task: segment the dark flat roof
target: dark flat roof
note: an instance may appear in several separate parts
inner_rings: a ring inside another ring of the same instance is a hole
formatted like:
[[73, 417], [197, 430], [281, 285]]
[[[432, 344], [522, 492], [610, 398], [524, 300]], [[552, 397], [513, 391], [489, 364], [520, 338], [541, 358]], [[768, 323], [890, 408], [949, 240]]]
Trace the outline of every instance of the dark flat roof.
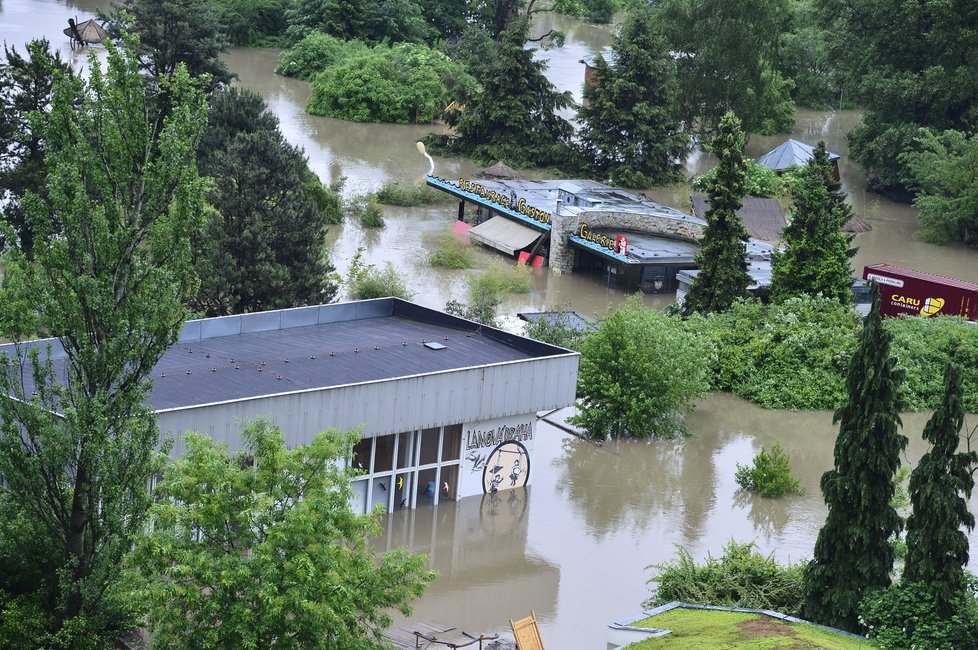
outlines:
[[[292, 309], [186, 322], [181, 340], [166, 351], [151, 373], [154, 383], [149, 402], [154, 409], [163, 410], [409, 376], [569, 353], [561, 348], [520, 337], [401, 300], [387, 299]], [[56, 349], [52, 355], [59, 376], [63, 375], [63, 353]], [[429, 349], [424, 342], [442, 344], [444, 349]], [[11, 346], [0, 346], [9, 353]]]

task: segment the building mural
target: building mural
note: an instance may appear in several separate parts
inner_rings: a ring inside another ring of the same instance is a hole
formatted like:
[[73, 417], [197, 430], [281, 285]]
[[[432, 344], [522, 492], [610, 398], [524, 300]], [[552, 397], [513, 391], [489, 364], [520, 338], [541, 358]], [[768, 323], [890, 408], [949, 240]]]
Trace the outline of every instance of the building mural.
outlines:
[[460, 495], [489, 494], [523, 487], [529, 484], [536, 419], [534, 413], [520, 416], [466, 424], [462, 434], [463, 457], [460, 480]]

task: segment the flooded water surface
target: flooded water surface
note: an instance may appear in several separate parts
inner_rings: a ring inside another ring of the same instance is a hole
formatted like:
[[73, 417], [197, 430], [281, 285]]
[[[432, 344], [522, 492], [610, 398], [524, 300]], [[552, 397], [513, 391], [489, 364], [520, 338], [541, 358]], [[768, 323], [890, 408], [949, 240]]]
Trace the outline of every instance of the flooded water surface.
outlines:
[[[537, 431], [532, 487], [524, 490], [397, 513], [387, 517], [379, 548], [407, 547], [427, 554], [440, 575], [416, 606], [415, 617], [444, 622], [474, 633], [506, 630], [508, 620], [536, 610], [549, 649], [603, 648], [607, 622], [637, 613], [647, 594], [648, 565], [669, 560], [681, 544], [697, 559], [719, 553], [728, 539], [755, 540], [761, 550], [787, 562], [808, 558], [826, 512], [817, 482], [831, 464], [836, 430], [829, 412], [769, 412], [729, 396], [714, 395], [703, 400], [688, 420], [693, 437], [679, 441], [617, 442], [598, 447], [542, 422]], [[274, 75], [278, 50], [235, 48], [225, 58], [241, 85], [263, 95], [288, 140], [304, 149], [313, 170], [328, 184], [344, 177], [346, 197], [375, 190], [388, 181], [418, 182], [428, 170], [414, 143], [437, 127], [349, 123], [305, 114], [310, 84]], [[848, 157], [846, 135], [861, 119], [859, 111], [799, 111], [792, 137], [811, 143], [824, 138], [830, 150], [840, 153], [842, 181], [858, 217], [871, 224], [873, 231], [856, 236], [855, 272], [860, 275], [863, 264], [887, 262], [978, 282], [978, 252], [959, 246], [935, 246], [918, 241], [916, 210], [865, 192], [865, 174]], [[370, 232], [351, 221], [331, 229], [332, 260], [342, 275], [357, 249], [363, 247], [368, 264], [391, 263], [408, 278], [417, 302], [440, 309], [449, 298], [464, 298], [467, 272], [436, 271], [426, 264], [431, 236], [450, 228], [456, 216], [455, 204], [425, 208], [387, 208], [387, 228]], [[530, 293], [508, 297], [501, 308], [509, 327], [517, 327], [513, 313], [569, 305], [583, 314], [595, 314], [622, 300], [625, 294], [588, 275], [557, 276], [544, 269], [535, 271]], [[69, 16], [84, 20], [105, 3], [99, 0], [75, 1], [1, 0], [0, 33], [7, 43], [21, 45], [32, 37], [46, 36], [80, 65], [85, 55], [70, 51], [61, 30]], [[554, 25], [568, 34], [564, 48], [542, 52], [554, 84], [580, 98], [584, 55], [597, 53], [610, 42], [611, 30], [551, 15], [538, 24], [541, 33]], [[760, 447], [782, 442], [807, 493], [783, 499], [764, 499], [741, 493], [733, 482], [736, 463], [746, 464]], [[906, 458], [914, 464], [925, 449], [919, 437], [927, 414], [905, 415], [903, 428], [912, 441]], [[436, 158], [436, 174], [446, 178], [468, 177], [479, 168], [467, 160]], [[688, 205], [687, 191], [680, 187], [649, 191], [655, 199], [681, 209]], [[748, 154], [756, 157], [780, 144], [787, 136], [751, 137]], [[696, 151], [687, 163], [693, 173], [711, 168], [711, 157]], [[479, 250], [479, 267], [503, 259], [491, 251]], [[649, 297], [648, 303], [662, 307], [670, 297]]]

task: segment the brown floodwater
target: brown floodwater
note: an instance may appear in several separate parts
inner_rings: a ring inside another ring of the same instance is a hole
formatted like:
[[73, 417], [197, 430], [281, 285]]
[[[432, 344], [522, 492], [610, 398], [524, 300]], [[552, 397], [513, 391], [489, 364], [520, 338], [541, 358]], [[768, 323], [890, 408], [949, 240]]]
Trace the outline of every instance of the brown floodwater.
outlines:
[[[397, 513], [387, 517], [379, 548], [405, 547], [428, 554], [440, 576], [415, 606], [415, 618], [442, 621], [474, 633], [506, 630], [507, 620], [537, 611], [547, 648], [604, 648], [606, 623], [636, 613], [647, 594], [648, 565], [668, 560], [681, 544], [697, 559], [719, 553], [727, 539], [754, 540], [762, 551], [788, 562], [809, 557], [825, 511], [817, 481], [831, 465], [835, 433], [831, 413], [767, 411], [727, 395], [710, 395], [688, 418], [693, 437], [680, 441], [616, 442], [597, 447], [541, 421], [535, 446], [533, 484], [526, 490]], [[311, 90], [308, 83], [274, 75], [278, 51], [235, 47], [225, 58], [243, 86], [261, 94], [279, 119], [285, 138], [304, 149], [314, 171], [327, 183], [345, 177], [345, 197], [375, 190], [387, 181], [417, 182], [428, 169], [413, 144], [436, 126], [356, 124], [307, 115], [303, 108]], [[936, 246], [918, 241], [916, 210], [864, 191], [864, 172], [849, 160], [845, 135], [861, 120], [859, 111], [799, 111], [791, 136], [811, 143], [823, 138], [830, 149], [841, 154], [842, 181], [858, 216], [872, 225], [873, 231], [856, 236], [855, 272], [867, 263], [888, 262], [978, 282], [978, 252], [959, 246]], [[455, 204], [426, 208], [386, 208], [387, 227], [368, 232], [352, 220], [331, 230], [332, 258], [341, 275], [360, 246], [368, 264], [392, 264], [406, 276], [418, 302], [435, 307], [465, 295], [467, 276], [478, 271], [448, 272], [426, 265], [431, 237], [452, 227]], [[61, 31], [70, 15], [85, 21], [105, 0], [0, 0], [0, 39], [17, 46], [43, 35], [82, 66], [85, 54], [71, 51]], [[507, 326], [517, 328], [515, 312], [568, 305], [585, 314], [599, 313], [622, 300], [625, 294], [586, 274], [556, 276], [544, 269], [533, 272], [530, 293], [506, 297], [501, 309]], [[540, 33], [554, 26], [567, 33], [565, 47], [542, 52], [555, 86], [580, 98], [584, 55], [598, 52], [610, 41], [611, 29], [549, 15], [536, 24]], [[733, 481], [737, 463], [747, 463], [756, 451], [777, 441], [783, 444], [806, 494], [782, 499], [764, 499], [740, 492]], [[903, 431], [912, 439], [906, 458], [914, 464], [926, 448], [919, 437], [927, 414], [906, 414]], [[436, 158], [436, 173], [449, 179], [472, 174], [478, 167], [464, 160]], [[689, 205], [685, 188], [668, 186], [649, 193], [658, 200], [681, 209]], [[786, 136], [752, 137], [747, 149], [754, 158], [777, 146]], [[695, 151], [686, 164], [694, 174], [710, 168], [711, 156]], [[480, 248], [476, 254], [480, 269], [503, 258]], [[648, 296], [649, 305], [664, 306], [669, 297]]]

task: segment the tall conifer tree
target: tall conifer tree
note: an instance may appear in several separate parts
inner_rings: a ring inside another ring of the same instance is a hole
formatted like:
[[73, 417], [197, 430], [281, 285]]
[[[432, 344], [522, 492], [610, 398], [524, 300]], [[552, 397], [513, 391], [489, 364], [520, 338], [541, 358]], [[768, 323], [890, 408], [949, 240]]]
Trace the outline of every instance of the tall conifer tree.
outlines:
[[775, 300], [782, 300], [800, 294], [821, 294], [848, 304], [852, 302], [850, 256], [850, 237], [840, 229], [851, 216], [851, 210], [834, 188], [835, 184], [824, 143], [820, 141], [815, 150], [813, 158], [800, 173], [801, 186], [795, 197], [795, 208], [791, 222], [783, 231], [784, 250], [776, 254], [773, 261], [772, 293]]
[[897, 359], [889, 354], [892, 335], [882, 326], [879, 295], [875, 285], [872, 308], [864, 323], [862, 337], [851, 359], [846, 381], [848, 396], [846, 404], [836, 412], [834, 420], [840, 427], [834, 450], [835, 468], [822, 474], [821, 487], [828, 510], [827, 518], [817, 538], [813, 559], [806, 568], [804, 582], [805, 597], [804, 612], [807, 618], [820, 623], [852, 631], [859, 629], [857, 611], [860, 602], [869, 592], [889, 586], [895, 553], [888, 540], [902, 528], [901, 517], [890, 503], [895, 491], [893, 478], [900, 464], [900, 454], [907, 445], [907, 438], [898, 432], [902, 402], [897, 393], [905, 372], [896, 367]]
[[747, 162], [744, 153], [746, 137], [740, 126], [740, 120], [731, 112], [727, 112], [721, 120], [709, 150], [719, 159], [715, 176], [707, 191], [710, 207], [705, 216], [707, 224], [695, 261], [699, 271], [687, 296], [684, 308], [685, 313], [697, 312], [706, 313], [728, 311], [736, 299], [748, 296], [747, 288], [752, 282], [747, 272], [746, 245], [749, 236], [737, 213], [747, 192], [746, 182]]
[[676, 64], [669, 55], [668, 48], [655, 23], [651, 6], [642, 4], [631, 12], [612, 42], [613, 64], [599, 54], [596, 61], [595, 83], [584, 85], [584, 107], [577, 113], [584, 123], [580, 134], [584, 153], [594, 172], [618, 184], [631, 187], [644, 187], [674, 180], [680, 171], [689, 137], [683, 130], [678, 107], [679, 86], [676, 75]]
[[903, 576], [904, 583], [925, 582], [935, 598], [939, 613], [946, 616], [953, 613], [954, 605], [966, 591], [965, 568], [969, 559], [969, 542], [961, 527], [973, 530], [976, 519], [967, 507], [974, 485], [971, 469], [978, 461], [978, 454], [972, 451], [956, 453], [964, 420], [962, 372], [958, 365], [948, 364], [945, 370], [945, 390], [943, 400], [925, 427], [922, 437], [933, 445], [931, 451], [925, 454], [911, 475], [909, 489], [913, 512], [907, 522], [907, 555]]

